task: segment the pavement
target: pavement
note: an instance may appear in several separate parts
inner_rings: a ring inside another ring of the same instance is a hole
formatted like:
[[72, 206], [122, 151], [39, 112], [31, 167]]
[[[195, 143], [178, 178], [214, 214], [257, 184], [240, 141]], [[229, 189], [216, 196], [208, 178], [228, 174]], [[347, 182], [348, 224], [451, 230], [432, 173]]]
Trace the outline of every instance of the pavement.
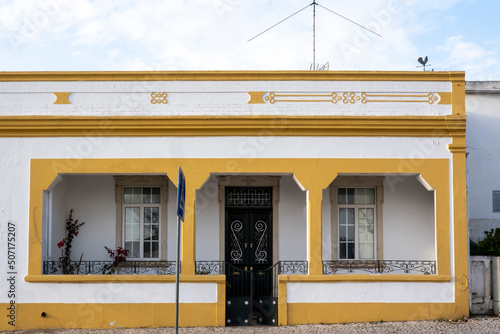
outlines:
[[[204, 327], [180, 328], [178, 334], [187, 334], [204, 333], [217, 334], [262, 333], [271, 334], [278, 333], [282, 334], [315, 333], [327, 333], [344, 334], [361, 333], [365, 334], [380, 333], [386, 334], [397, 333], [425, 334], [428, 333], [442, 333], [446, 334], [467, 333], [490, 334], [500, 333], [500, 317], [474, 317], [470, 318], [466, 318], [456, 321], [447, 320], [427, 321], [393, 322], [359, 323], [324, 325], [305, 325], [274, 327], [264, 326], [242, 327]], [[175, 333], [174, 328], [144, 328], [132, 329], [116, 328], [114, 329], [41, 329], [5, 331], [1, 333], [18, 334], [39, 334], [54, 333], [77, 334], [140, 334]]]

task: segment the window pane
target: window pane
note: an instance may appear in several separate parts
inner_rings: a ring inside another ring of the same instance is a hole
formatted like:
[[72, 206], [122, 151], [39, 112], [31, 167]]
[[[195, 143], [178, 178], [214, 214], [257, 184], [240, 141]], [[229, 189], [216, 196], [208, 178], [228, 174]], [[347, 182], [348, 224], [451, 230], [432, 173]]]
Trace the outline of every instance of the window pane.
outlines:
[[353, 188], [348, 188], [347, 191], [347, 204], [355, 204], [355, 189]]
[[136, 204], [141, 204], [142, 200], [142, 188], [138, 187], [133, 187], [133, 203]]
[[151, 257], [154, 258], [159, 258], [159, 242], [152, 242], [152, 250]]
[[129, 256], [133, 258], [139, 258], [140, 256], [139, 242], [127, 242], [125, 243], [125, 247], [128, 251], [129, 249]]
[[138, 234], [140, 223], [140, 209], [135, 207], [125, 207], [125, 240], [128, 241], [135, 240], [139, 240], [139, 232]]
[[142, 188], [142, 203], [151, 203], [151, 188]]
[[347, 245], [348, 249], [347, 251], [348, 255], [347, 259], [355, 259], [355, 244], [353, 243], [348, 243]]
[[345, 243], [340, 243], [339, 252], [339, 258], [342, 259], [346, 259], [346, 250], [347, 244]]
[[344, 225], [340, 226], [339, 227], [339, 241], [346, 241], [347, 239], [347, 233], [346, 226]]
[[160, 202], [160, 188], [158, 187], [154, 187], [156, 188], [152, 188], [152, 198], [151, 203], [154, 204], [159, 204]]
[[374, 247], [373, 243], [360, 243], [359, 246], [359, 258], [362, 259], [374, 259]]
[[151, 243], [147, 242], [145, 242], [143, 248], [144, 259], [145, 258], [151, 258]]
[[345, 188], [339, 188], [338, 191], [338, 204], [347, 204], [347, 189]]
[[131, 204], [133, 200], [133, 188], [129, 187], [124, 187], [123, 192], [124, 190], [123, 201], [126, 204]]
[[375, 189], [373, 188], [355, 188], [355, 200], [353, 204], [375, 204]]

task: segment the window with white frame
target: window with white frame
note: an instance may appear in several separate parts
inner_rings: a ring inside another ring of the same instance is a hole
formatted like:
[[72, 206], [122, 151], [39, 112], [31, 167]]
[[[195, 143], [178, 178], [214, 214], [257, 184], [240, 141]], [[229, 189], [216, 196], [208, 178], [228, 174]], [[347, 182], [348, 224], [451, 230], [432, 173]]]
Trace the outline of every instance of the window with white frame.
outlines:
[[371, 260], [375, 259], [376, 231], [375, 227], [376, 221], [376, 193], [375, 188], [338, 188], [338, 241], [339, 259], [348, 259]]
[[332, 183], [330, 189], [332, 227], [331, 231], [332, 259], [339, 260], [379, 260], [383, 259], [382, 217], [384, 176], [354, 176], [346, 175], [337, 177]]
[[117, 218], [117, 247], [122, 247], [129, 250], [129, 254], [128, 258], [132, 260], [166, 260], [167, 220], [166, 214], [167, 200], [167, 181], [166, 177], [160, 176], [115, 176], [116, 188]]
[[123, 187], [123, 202], [124, 246], [129, 252], [129, 258], [146, 259], [159, 259], [160, 231], [160, 214], [161, 192], [160, 187]]

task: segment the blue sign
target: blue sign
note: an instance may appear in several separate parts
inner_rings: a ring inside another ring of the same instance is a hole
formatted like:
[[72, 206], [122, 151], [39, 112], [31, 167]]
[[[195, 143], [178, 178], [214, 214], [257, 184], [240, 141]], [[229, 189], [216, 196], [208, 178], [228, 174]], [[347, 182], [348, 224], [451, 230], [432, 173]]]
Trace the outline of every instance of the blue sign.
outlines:
[[177, 203], [177, 215], [183, 222], [184, 220], [185, 206], [185, 177], [181, 167], [179, 167], [178, 178], [178, 182]]

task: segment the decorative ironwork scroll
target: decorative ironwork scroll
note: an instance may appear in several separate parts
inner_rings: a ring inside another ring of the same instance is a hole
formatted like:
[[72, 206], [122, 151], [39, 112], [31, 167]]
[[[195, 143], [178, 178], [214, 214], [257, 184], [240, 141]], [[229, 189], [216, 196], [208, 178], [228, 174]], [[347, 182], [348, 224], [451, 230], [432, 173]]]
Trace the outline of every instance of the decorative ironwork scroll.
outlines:
[[306, 275], [308, 274], [308, 262], [306, 261], [280, 261], [279, 264], [279, 274], [282, 275], [295, 275], [299, 274]]
[[195, 264], [195, 274], [198, 275], [220, 275], [224, 274], [224, 261], [196, 261]]
[[236, 220], [231, 223], [231, 249], [230, 253], [231, 257], [231, 261], [234, 263], [238, 263], [242, 262], [243, 251], [241, 245], [243, 235], [242, 233], [243, 225], [241, 221], [237, 220]]
[[434, 275], [437, 273], [436, 268], [436, 261], [404, 260], [379, 260], [381, 261], [373, 260], [344, 260], [340, 261], [323, 261], [323, 274], [334, 274], [353, 273], [357, 271], [362, 271], [374, 274], [403, 273], [408, 274]]
[[262, 220], [258, 220], [255, 224], [255, 237], [258, 242], [255, 252], [255, 258], [256, 262], [262, 264], [267, 262], [267, 254], [268, 256], [267, 247], [268, 246], [267, 239], [267, 223]]
[[[116, 269], [116, 274], [139, 275], [175, 275], [176, 271], [176, 266], [175, 262], [165, 261], [126, 261], [121, 263]], [[75, 268], [73, 274], [89, 275], [87, 274], [98, 275], [103, 274], [103, 269], [105, 265], [111, 265], [114, 261], [71, 261], [71, 265]], [[43, 261], [43, 274], [56, 274], [54, 275], [62, 274], [62, 269], [60, 261]]]

